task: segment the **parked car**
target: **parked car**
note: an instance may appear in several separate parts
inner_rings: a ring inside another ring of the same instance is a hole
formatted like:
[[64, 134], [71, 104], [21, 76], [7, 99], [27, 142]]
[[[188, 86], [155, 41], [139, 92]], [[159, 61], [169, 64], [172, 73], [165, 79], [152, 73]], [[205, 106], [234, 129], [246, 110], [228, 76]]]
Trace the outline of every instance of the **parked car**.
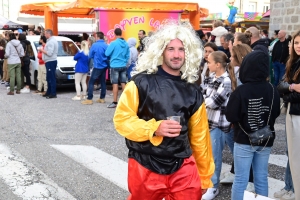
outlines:
[[[75, 54], [79, 51], [79, 49], [77, 45], [70, 39], [66, 37], [58, 36], [52, 36], [57, 40], [58, 44], [58, 52], [57, 61], [56, 76], [57, 86], [72, 86], [76, 83], [74, 83], [75, 73], [75, 67], [76, 61], [73, 59]], [[37, 76], [39, 63], [37, 57], [38, 51], [37, 47], [41, 46], [39, 43], [40, 36], [27, 36], [27, 40], [30, 41], [31, 45], [32, 51], [34, 55], [30, 56], [35, 59], [31, 59], [31, 68], [30, 66], [31, 80], [32, 84], [36, 86], [37, 88], [38, 83]]]

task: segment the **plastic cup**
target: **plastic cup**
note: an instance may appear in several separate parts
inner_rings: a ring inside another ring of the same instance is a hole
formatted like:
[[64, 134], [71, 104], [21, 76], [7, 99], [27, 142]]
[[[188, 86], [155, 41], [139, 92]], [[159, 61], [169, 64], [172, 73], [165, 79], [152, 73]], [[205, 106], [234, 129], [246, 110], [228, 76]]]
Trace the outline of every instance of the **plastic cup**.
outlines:
[[179, 122], [180, 125], [180, 116], [170, 116], [166, 118], [168, 119], [166, 120], [171, 120]]

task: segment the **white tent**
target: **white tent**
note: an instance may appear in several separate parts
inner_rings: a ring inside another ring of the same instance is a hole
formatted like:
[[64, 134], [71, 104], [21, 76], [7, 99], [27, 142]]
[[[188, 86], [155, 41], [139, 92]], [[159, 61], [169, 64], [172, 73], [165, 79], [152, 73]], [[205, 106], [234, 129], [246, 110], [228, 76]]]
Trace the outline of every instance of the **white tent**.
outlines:
[[22, 29], [23, 31], [28, 30], [28, 24], [24, 22], [15, 22], [8, 19], [0, 15], [0, 30], [11, 30]]

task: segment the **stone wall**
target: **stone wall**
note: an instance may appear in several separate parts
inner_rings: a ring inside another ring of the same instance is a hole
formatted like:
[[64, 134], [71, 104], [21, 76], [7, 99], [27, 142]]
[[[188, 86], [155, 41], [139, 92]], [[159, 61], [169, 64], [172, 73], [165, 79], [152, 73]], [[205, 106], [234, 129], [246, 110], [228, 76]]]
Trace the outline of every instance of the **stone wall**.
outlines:
[[276, 30], [286, 30], [287, 34], [291, 34], [292, 35], [295, 31], [300, 30], [300, 0], [271, 0], [270, 5], [271, 9], [270, 24], [269, 30], [270, 36], [272, 36], [275, 29]]

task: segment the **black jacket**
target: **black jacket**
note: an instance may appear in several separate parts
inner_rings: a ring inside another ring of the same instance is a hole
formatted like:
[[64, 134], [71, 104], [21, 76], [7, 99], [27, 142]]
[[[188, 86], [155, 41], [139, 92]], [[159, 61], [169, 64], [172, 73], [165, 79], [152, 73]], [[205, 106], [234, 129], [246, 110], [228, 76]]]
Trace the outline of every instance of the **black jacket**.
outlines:
[[[289, 114], [294, 115], [300, 115], [300, 93], [295, 92], [291, 92], [289, 93], [288, 93], [283, 96], [283, 100], [290, 103], [290, 109]], [[292, 76], [296, 73], [297, 69], [298, 71], [300, 67], [300, 59], [295, 63], [294, 63], [291, 69], [293, 73], [292, 72]], [[295, 83], [298, 84], [300, 83], [300, 78], [299, 76], [297, 82], [290, 82], [289, 84]], [[291, 77], [290, 77], [291, 79], [293, 78]]]
[[[254, 50], [245, 57], [241, 65], [239, 75], [240, 79], [243, 84], [238, 87], [231, 95], [228, 102], [225, 113], [227, 120], [233, 123], [234, 127], [234, 141], [241, 144], [250, 145], [249, 138], [241, 129], [239, 123], [245, 131], [249, 134], [267, 125], [268, 118], [273, 96], [273, 89], [271, 84], [266, 80], [269, 75], [269, 54], [262, 50]], [[274, 131], [275, 120], [280, 114], [280, 98], [277, 89], [274, 87], [274, 96], [273, 105], [269, 122], [271, 130]], [[269, 147], [273, 145], [275, 134], [274, 132], [274, 138], [269, 140], [267, 146]], [[265, 146], [264, 142], [261, 146]]]
[[286, 63], [289, 56], [289, 42], [286, 38], [284, 42], [277, 41], [275, 45], [274, 46], [272, 53], [272, 62], [278, 62], [286, 64], [284, 63]]
[[24, 50], [25, 54], [23, 58], [22, 59], [24, 64], [29, 64], [30, 62], [30, 57], [28, 47], [29, 49], [28, 45], [30, 45], [30, 42], [27, 40], [24, 40], [20, 41]]
[[[153, 146], [150, 141], [138, 142], [126, 139], [126, 144], [129, 150], [128, 157], [133, 158], [146, 168], [158, 174], [171, 174], [177, 171], [181, 167], [184, 160], [192, 155], [192, 151], [189, 140], [188, 120], [197, 111], [204, 101], [200, 88], [193, 84], [188, 83], [179, 77], [169, 75], [159, 67], [156, 74], [139, 74], [131, 78], [137, 87], [139, 96], [139, 105], [137, 114], [139, 118], [147, 121], [153, 118], [157, 120], [164, 120], [168, 116], [174, 115], [181, 116], [181, 122], [182, 128], [180, 136], [173, 138], [165, 137], [159, 146]], [[172, 102], [170, 102], [170, 98], [172, 98]]]
[[264, 38], [257, 40], [257, 41], [250, 45], [253, 50], [257, 45], [261, 45], [266, 47], [267, 49], [269, 45], [269, 41], [265, 38]]

